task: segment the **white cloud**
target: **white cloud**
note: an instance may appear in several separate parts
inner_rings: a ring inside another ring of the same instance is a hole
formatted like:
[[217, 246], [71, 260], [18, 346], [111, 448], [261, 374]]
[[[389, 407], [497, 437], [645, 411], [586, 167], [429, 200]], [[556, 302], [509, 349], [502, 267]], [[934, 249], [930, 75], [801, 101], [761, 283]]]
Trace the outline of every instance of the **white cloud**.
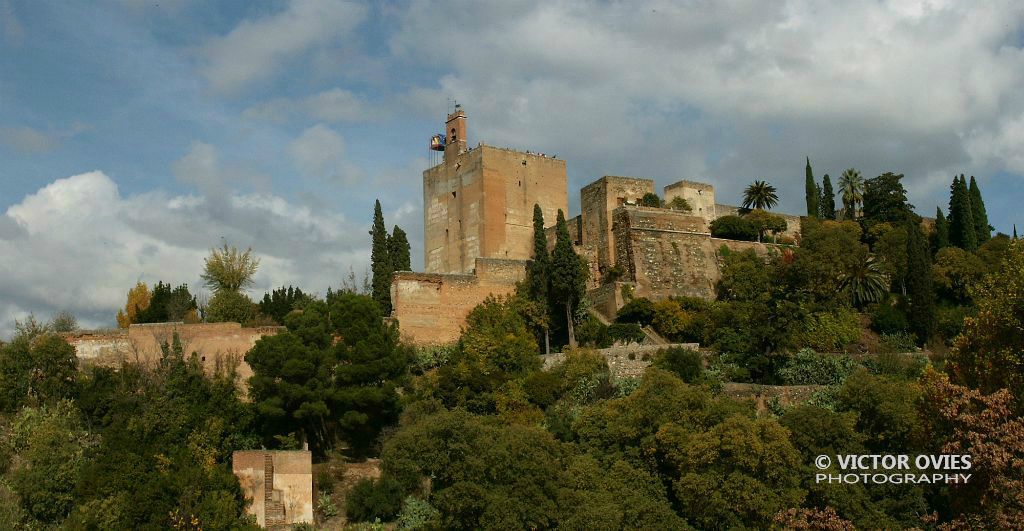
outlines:
[[23, 318], [30, 310], [42, 319], [63, 308], [76, 313], [84, 326], [110, 326], [128, 290], [138, 279], [151, 284], [159, 280], [198, 287], [203, 258], [210, 248], [223, 240], [244, 247], [250, 246], [261, 259], [254, 295], [277, 285], [298, 284], [304, 289], [323, 292], [329, 286], [337, 286], [350, 266], [361, 272], [368, 262], [367, 226], [351, 222], [336, 212], [312, 210], [269, 194], [231, 194], [223, 205], [215, 206], [203, 196], [170, 196], [161, 192], [123, 196], [114, 181], [103, 173], [96, 171], [57, 180], [12, 206], [0, 218], [0, 292], [0, 338], [10, 333], [14, 318]]
[[343, 137], [332, 129], [322, 124], [317, 124], [307, 129], [295, 140], [288, 145], [287, 151], [299, 169], [307, 174], [325, 179], [341, 181], [352, 183], [360, 179], [361, 172], [357, 167], [347, 161], [345, 157], [345, 142]]
[[277, 70], [312, 46], [331, 42], [351, 32], [365, 17], [366, 8], [356, 3], [339, 0], [292, 0], [285, 10], [259, 19], [243, 21], [225, 36], [216, 38], [204, 46], [202, 52], [206, 62], [204, 73], [216, 91], [233, 92], [251, 82], [273, 77]]

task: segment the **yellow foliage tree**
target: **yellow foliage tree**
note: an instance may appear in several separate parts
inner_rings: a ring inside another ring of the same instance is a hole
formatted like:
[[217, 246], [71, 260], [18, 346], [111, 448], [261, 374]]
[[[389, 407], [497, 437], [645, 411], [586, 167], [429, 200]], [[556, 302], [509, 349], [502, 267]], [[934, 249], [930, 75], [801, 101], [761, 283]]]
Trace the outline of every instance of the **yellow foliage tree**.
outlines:
[[139, 282], [128, 292], [126, 305], [123, 310], [119, 310], [116, 316], [119, 328], [127, 328], [130, 324], [134, 323], [138, 312], [145, 309], [149, 306], [151, 298], [151, 294], [147, 285], [143, 282]]

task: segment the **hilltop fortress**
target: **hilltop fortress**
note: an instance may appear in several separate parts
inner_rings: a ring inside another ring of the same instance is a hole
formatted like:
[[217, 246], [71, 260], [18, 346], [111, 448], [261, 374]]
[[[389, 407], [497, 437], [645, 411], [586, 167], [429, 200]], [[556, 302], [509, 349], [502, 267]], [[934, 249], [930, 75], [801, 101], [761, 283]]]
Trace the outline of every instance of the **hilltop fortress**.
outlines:
[[[391, 285], [393, 314], [404, 337], [417, 344], [446, 343], [457, 339], [468, 312], [488, 296], [514, 293], [516, 283], [525, 278], [526, 264], [532, 257], [533, 236], [532, 219], [534, 203], [542, 207], [549, 244], [553, 246], [556, 211], [568, 212], [568, 186], [565, 161], [549, 156], [480, 144], [469, 148], [467, 141], [467, 116], [460, 107], [446, 117], [445, 142], [434, 141], [435, 150], [443, 150], [443, 161], [423, 172], [424, 250], [424, 272], [396, 272]], [[587, 293], [597, 311], [612, 319], [628, 294], [658, 300], [677, 295], [713, 298], [715, 284], [719, 278], [720, 249], [753, 249], [763, 255], [771, 244], [711, 238], [709, 224], [718, 217], [737, 213], [738, 207], [717, 203], [712, 184], [682, 180], [664, 187], [662, 199], [667, 203], [680, 196], [692, 207], [691, 212], [639, 206], [642, 196], [656, 192], [653, 179], [605, 175], [580, 190], [581, 213], [566, 221], [577, 253], [588, 261], [591, 274]], [[782, 214], [787, 223], [786, 237], [799, 238], [800, 217]]]

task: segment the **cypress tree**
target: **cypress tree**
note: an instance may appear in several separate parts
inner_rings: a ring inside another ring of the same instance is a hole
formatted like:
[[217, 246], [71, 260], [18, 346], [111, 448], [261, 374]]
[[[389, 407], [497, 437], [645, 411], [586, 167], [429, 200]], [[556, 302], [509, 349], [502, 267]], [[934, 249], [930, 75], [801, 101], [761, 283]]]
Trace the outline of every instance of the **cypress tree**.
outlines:
[[938, 206], [936, 209], [935, 228], [934, 239], [934, 250], [937, 251], [945, 247], [949, 246], [949, 227], [946, 218], [940, 208]]
[[972, 213], [974, 224], [976, 231], [976, 239], [979, 246], [987, 241], [992, 237], [986, 210], [981, 193], [974, 176], [970, 178], [969, 192], [972, 208]]
[[407, 234], [396, 224], [393, 228], [393, 232], [388, 241], [389, 258], [391, 262], [391, 271], [411, 271], [411, 259], [410, 246], [407, 238]]
[[547, 249], [547, 241], [544, 229], [543, 213], [539, 205], [535, 203], [533, 215], [533, 233], [534, 239], [533, 258], [528, 270], [528, 284], [529, 296], [535, 300], [542, 301], [547, 300], [550, 263], [551, 259]]
[[814, 179], [811, 166], [809, 162], [808, 156], [805, 171], [805, 189], [807, 213], [808, 217], [816, 218], [819, 217], [819, 197], [820, 193], [817, 185]]
[[576, 345], [573, 323], [574, 312], [585, 295], [587, 272], [585, 265], [573, 249], [566, 222], [563, 212], [559, 209], [557, 216], [556, 229], [556, 244], [551, 258], [550, 281], [550, 295], [552, 306], [565, 315], [569, 344], [573, 349]]
[[823, 178], [822, 195], [819, 204], [822, 219], [836, 220], [836, 209], [834, 192], [829, 174], [825, 174]]
[[977, 234], [973, 219], [973, 211], [968, 190], [963, 175], [954, 178], [951, 189], [948, 224], [949, 238], [950, 244], [969, 251], [975, 250], [977, 246]]
[[1016, 226], [1014, 223], [1013, 228], [1013, 235], [1012, 239], [1015, 241], [1018, 239]]
[[911, 328], [922, 344], [926, 343], [935, 328], [935, 295], [932, 280], [932, 264], [926, 241], [922, 233], [919, 221], [912, 215], [906, 223], [907, 239], [907, 293], [910, 309], [908, 313]]
[[386, 315], [391, 313], [390, 287], [392, 272], [389, 254], [389, 238], [384, 224], [380, 201], [376, 200], [374, 210], [373, 224], [370, 233], [372, 237], [371, 263], [372, 277], [372, 297], [380, 306]]

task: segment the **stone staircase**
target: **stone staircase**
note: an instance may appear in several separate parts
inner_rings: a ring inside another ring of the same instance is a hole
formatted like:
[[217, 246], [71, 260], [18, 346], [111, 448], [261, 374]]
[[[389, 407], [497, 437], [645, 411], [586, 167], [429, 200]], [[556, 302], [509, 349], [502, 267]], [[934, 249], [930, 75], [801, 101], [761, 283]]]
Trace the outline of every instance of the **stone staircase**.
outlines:
[[286, 523], [285, 507], [283, 502], [279, 499], [275, 499], [274, 492], [274, 467], [272, 454], [266, 452], [264, 466], [264, 520], [266, 529], [280, 529], [285, 527]]

